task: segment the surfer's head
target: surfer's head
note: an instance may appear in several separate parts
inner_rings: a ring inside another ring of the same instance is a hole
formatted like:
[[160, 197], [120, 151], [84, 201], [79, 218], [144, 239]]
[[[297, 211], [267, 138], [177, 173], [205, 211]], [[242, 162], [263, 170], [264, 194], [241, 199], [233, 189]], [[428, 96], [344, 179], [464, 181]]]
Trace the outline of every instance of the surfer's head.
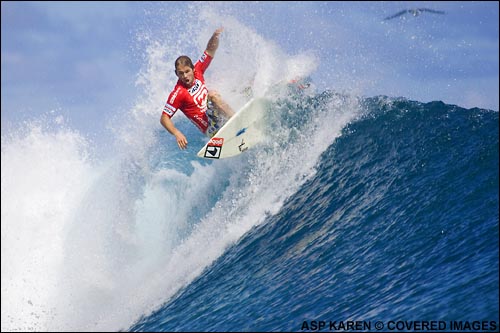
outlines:
[[175, 62], [175, 73], [179, 79], [182, 83], [184, 85], [190, 88], [194, 81], [194, 66], [191, 59], [187, 56], [183, 55], [183, 56], [178, 57]]

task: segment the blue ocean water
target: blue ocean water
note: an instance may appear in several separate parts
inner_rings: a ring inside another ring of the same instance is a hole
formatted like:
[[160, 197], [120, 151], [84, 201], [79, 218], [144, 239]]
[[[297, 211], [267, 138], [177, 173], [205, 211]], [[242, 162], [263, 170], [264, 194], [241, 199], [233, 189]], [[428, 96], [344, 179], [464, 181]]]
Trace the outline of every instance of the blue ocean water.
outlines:
[[[466, 109], [437, 101], [428, 103], [379, 96], [358, 101], [362, 112], [343, 127], [341, 133], [322, 153], [315, 166], [316, 172], [289, 196], [278, 211], [253, 227], [209, 265], [190, 283], [184, 286], [151, 314], [146, 314], [127, 330], [136, 331], [301, 331], [305, 322], [356, 321], [370, 322], [409, 321], [492, 321], [499, 325], [499, 234], [499, 125], [498, 112], [481, 109]], [[313, 96], [295, 96], [292, 102], [276, 103], [273, 108], [281, 110], [280, 117], [292, 127], [300, 124], [291, 114], [298, 109], [312, 114], [339, 99], [338, 95], [327, 91]]]

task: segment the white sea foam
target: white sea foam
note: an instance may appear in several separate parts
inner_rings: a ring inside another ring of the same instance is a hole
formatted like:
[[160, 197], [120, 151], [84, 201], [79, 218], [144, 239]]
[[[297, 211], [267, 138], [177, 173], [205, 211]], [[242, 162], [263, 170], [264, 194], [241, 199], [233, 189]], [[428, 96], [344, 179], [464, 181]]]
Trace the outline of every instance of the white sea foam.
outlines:
[[[275, 44], [219, 9], [207, 6], [193, 11], [187, 19], [196, 19], [200, 32], [193, 41], [186, 33], [157, 35], [141, 34], [139, 43], [145, 46], [145, 62], [137, 81], [143, 93], [135, 105], [112, 129], [116, 139], [111, 154], [99, 160], [90, 159], [88, 155], [97, 149], [80, 134], [68, 128], [46, 129], [35, 125], [25, 127], [2, 141], [2, 330], [55, 331], [111, 331], [126, 329], [140, 317], [157, 308], [194, 279], [232, 244], [253, 227], [263, 222], [268, 215], [277, 213], [285, 200], [297, 190], [314, 172], [317, 159], [340, 133], [341, 129], [357, 113], [358, 105], [333, 100], [316, 111], [301, 132], [283, 125], [273, 135], [280, 144], [269, 144], [265, 150], [253, 150], [238, 158], [205, 163], [198, 161], [194, 154], [179, 152], [174, 140], [160, 128], [159, 117], [169, 88], [174, 86], [173, 62], [178, 55], [193, 50], [193, 59], [201, 54], [212, 31], [221, 25], [225, 28], [217, 54], [206, 75], [208, 86], [218, 90], [236, 110], [248, 99], [248, 86], [254, 95], [280, 99], [287, 96], [269, 95], [269, 88], [277, 82], [286, 82], [298, 76], [307, 76], [316, 69], [318, 62], [312, 51], [289, 56]], [[168, 29], [183, 31], [180, 19], [170, 19]], [[180, 126], [188, 123], [180, 113], [173, 120]], [[151, 156], [160, 156], [156, 162]], [[193, 131], [191, 137], [200, 134]]]

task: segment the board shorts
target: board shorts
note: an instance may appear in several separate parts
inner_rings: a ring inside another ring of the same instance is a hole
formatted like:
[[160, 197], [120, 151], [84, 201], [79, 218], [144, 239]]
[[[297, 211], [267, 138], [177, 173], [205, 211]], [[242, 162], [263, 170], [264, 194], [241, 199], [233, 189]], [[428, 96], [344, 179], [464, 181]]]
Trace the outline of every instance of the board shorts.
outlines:
[[212, 138], [218, 131], [227, 121], [227, 118], [223, 116], [219, 110], [213, 106], [212, 102], [208, 100], [207, 110], [206, 112], [208, 120], [208, 127], [205, 133], [209, 138]]

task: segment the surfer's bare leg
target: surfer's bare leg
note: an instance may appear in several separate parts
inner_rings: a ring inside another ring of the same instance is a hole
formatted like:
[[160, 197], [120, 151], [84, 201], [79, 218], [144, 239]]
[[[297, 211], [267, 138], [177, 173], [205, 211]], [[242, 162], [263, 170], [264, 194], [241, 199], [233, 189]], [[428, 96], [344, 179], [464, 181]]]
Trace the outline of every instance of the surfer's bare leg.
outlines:
[[209, 91], [208, 95], [208, 99], [211, 101], [214, 106], [224, 114], [227, 119], [231, 118], [234, 114], [234, 112], [230, 106], [224, 101], [222, 99], [220, 95], [217, 91]]

